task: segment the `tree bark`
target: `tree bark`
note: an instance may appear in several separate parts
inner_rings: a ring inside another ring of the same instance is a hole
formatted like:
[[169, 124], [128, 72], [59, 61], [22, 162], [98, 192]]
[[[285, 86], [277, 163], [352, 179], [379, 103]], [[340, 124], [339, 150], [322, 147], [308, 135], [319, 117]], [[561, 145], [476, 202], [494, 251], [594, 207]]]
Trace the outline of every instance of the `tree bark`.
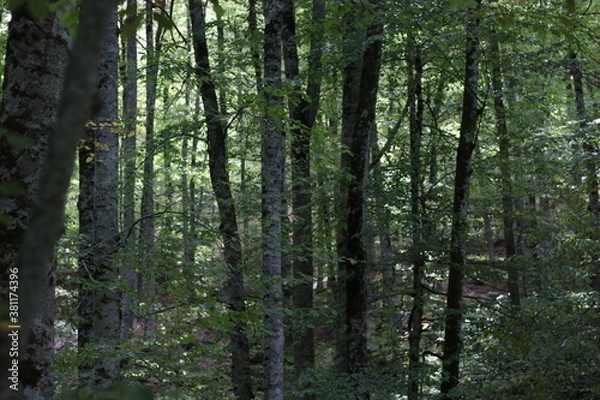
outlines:
[[266, 0], [264, 4], [264, 76], [262, 93], [265, 101], [264, 124], [262, 143], [262, 170], [261, 175], [262, 191], [263, 274], [268, 286], [263, 299], [265, 332], [264, 346], [265, 356], [265, 400], [283, 400], [284, 352], [284, 340], [282, 300], [282, 239], [281, 208], [282, 190], [284, 178], [283, 173], [285, 141], [284, 128], [281, 123], [279, 114], [284, 100], [276, 92], [281, 89], [281, 55], [283, 16], [283, 0]]
[[425, 262], [423, 251], [423, 230], [421, 206], [421, 183], [422, 177], [421, 158], [423, 111], [424, 106], [422, 94], [422, 82], [423, 66], [419, 47], [413, 35], [409, 35], [407, 46], [407, 56], [409, 87], [408, 86], [409, 106], [410, 141], [410, 165], [411, 219], [412, 241], [411, 256], [413, 267], [413, 302], [409, 319], [409, 341], [408, 400], [415, 400], [419, 398], [420, 378], [420, 347], [422, 328], [423, 302], [423, 288], [422, 284]]
[[[58, 103], [71, 40], [66, 29], [61, 25], [56, 14], [51, 14], [40, 20], [32, 18], [24, 7], [14, 11], [8, 29], [2, 102], [0, 113], [0, 215], [3, 221], [0, 225], [0, 282], [2, 337], [0, 341], [0, 366], [2, 381], [0, 395], [1, 399], [14, 399], [20, 393], [32, 399], [52, 399], [53, 394], [54, 294], [54, 264], [52, 257], [39, 266], [40, 279], [35, 287], [43, 304], [32, 315], [32, 324], [27, 338], [24, 330], [19, 331], [19, 327], [26, 328], [22, 316], [26, 311], [23, 300], [30, 295], [25, 292], [21, 283], [23, 270], [18, 261], [18, 254], [26, 232], [39, 184], [39, 177], [51, 130], [56, 118]], [[15, 383], [9, 379], [13, 373], [8, 371], [17, 355], [10, 354], [14, 336], [6, 336], [15, 332], [19, 333], [19, 378], [18, 392], [8, 388]], [[12, 313], [21, 311], [21, 316]]]
[[[238, 231], [237, 216], [229, 178], [226, 140], [227, 136], [226, 123], [219, 105], [215, 83], [212, 79], [206, 35], [205, 7], [201, 0], [189, 0], [190, 13], [191, 17], [197, 74], [202, 82], [200, 89], [207, 126], [210, 178], [217, 202], [221, 222], [219, 228], [223, 241], [224, 259], [228, 268], [229, 278], [227, 282], [227, 292], [229, 307], [233, 315], [237, 316], [246, 312], [241, 239]], [[255, 398], [252, 391], [249, 357], [249, 347], [245, 323], [238, 318], [230, 334], [232, 361], [232, 379], [236, 398], [242, 400]]]
[[[286, 79], [290, 82], [295, 82], [292, 92], [288, 97], [288, 106], [292, 130], [291, 166], [292, 178], [292, 205], [294, 220], [292, 228], [293, 244], [292, 260], [294, 277], [297, 281], [293, 288], [293, 305], [304, 322], [299, 326], [294, 326], [292, 335], [294, 364], [295, 373], [297, 377], [306, 371], [313, 368], [315, 362], [313, 328], [310, 321], [306, 322], [307, 311], [313, 309], [313, 242], [312, 197], [310, 160], [311, 130], [315, 122], [320, 96], [321, 39], [317, 34], [311, 41], [308, 70], [308, 83], [305, 96], [300, 96], [301, 90], [298, 52], [296, 43], [295, 12], [293, 0], [285, 0], [283, 15], [283, 45]], [[319, 27], [325, 17], [325, 4], [319, 0], [314, 0], [312, 7], [312, 23]], [[315, 399], [315, 395], [305, 394], [301, 398], [305, 400]], [[303, 389], [309, 389], [306, 385]]]
[[[119, 301], [118, 294], [114, 289], [118, 273], [115, 256], [118, 236], [118, 137], [116, 133], [116, 123], [118, 116], [118, 58], [117, 17], [115, 12], [111, 15], [102, 49], [96, 96], [95, 114], [88, 127], [86, 137], [80, 150], [80, 194], [78, 206], [80, 211], [80, 234], [85, 238], [87, 247], [84, 251], [81, 268], [83, 281], [79, 313], [81, 324], [80, 351], [84, 352], [92, 340], [94, 346], [101, 346], [107, 348], [117, 348], [120, 336]], [[106, 387], [115, 382], [120, 372], [118, 363], [100, 354], [95, 360], [92, 372], [87, 365], [80, 371], [85, 375], [92, 373], [94, 386]]]
[[480, 0], [477, 0], [477, 6], [467, 10], [467, 18], [466, 33], [467, 39], [463, 101], [459, 143], [457, 149], [451, 236], [450, 263], [448, 282], [442, 366], [441, 394], [444, 400], [452, 398], [451, 391], [459, 385], [460, 359], [463, 346], [462, 337], [462, 310], [464, 270], [466, 266], [466, 252], [469, 194], [472, 171], [472, 154], [476, 144], [479, 117], [481, 112], [478, 98], [479, 54]]
[[[348, 184], [348, 193], [346, 206], [347, 212], [345, 220], [346, 228], [344, 241], [346, 245], [341, 257], [345, 276], [343, 280], [345, 288], [345, 305], [343, 337], [342, 342], [346, 353], [345, 362], [341, 370], [351, 376], [354, 394], [357, 399], [370, 399], [370, 391], [362, 386], [368, 372], [367, 325], [367, 267], [369, 259], [366, 244], [366, 184], [368, 175], [370, 139], [376, 129], [375, 114], [381, 62], [383, 24], [376, 19], [366, 30], [367, 45], [362, 56], [362, 67], [360, 71], [360, 87], [356, 110], [355, 123], [351, 137], [348, 169], [350, 177]], [[379, 3], [374, 0], [371, 4], [374, 13]]]
[[[127, 232], [127, 237], [136, 237], [133, 233], [135, 218], [135, 202], [137, 131], [137, 114], [138, 110], [137, 97], [137, 38], [134, 31], [130, 36], [125, 39], [125, 67], [123, 91], [123, 111], [125, 134], [123, 141], [123, 154], [125, 162], [124, 170], [123, 205], [123, 227]], [[126, 288], [122, 295], [121, 340], [126, 341], [131, 339], [134, 321], [135, 305], [133, 294], [137, 289], [138, 281], [137, 274], [131, 263], [125, 261], [121, 267], [121, 275], [125, 282]], [[127, 0], [126, 17], [125, 24], [132, 24], [137, 14], [137, 0]]]
[[[118, 109], [118, 66], [119, 60], [118, 45], [117, 16], [116, 10], [111, 14], [106, 30], [98, 75], [97, 113], [93, 120], [97, 125], [93, 128], [95, 140], [94, 166], [96, 179], [94, 188], [95, 246], [94, 253], [96, 257], [95, 264], [96, 282], [102, 286], [95, 292], [94, 307], [94, 329], [98, 344], [110, 349], [117, 349], [120, 335], [120, 303], [118, 294], [115, 289], [118, 271], [115, 257], [119, 232], [118, 225], [118, 138], [117, 131]], [[118, 380], [120, 373], [119, 363], [114, 356], [109, 359], [97, 359], [94, 367], [96, 387], [107, 387]]]
[[[343, 38], [344, 43], [342, 50], [347, 60], [342, 72], [343, 78], [342, 101], [342, 123], [341, 132], [340, 181], [339, 188], [336, 198], [336, 213], [338, 224], [336, 241], [337, 253], [340, 257], [348, 252], [348, 245], [347, 241], [348, 235], [347, 219], [348, 213], [347, 209], [351, 158], [349, 150], [352, 142], [356, 124], [364, 51], [363, 44], [366, 38], [365, 28], [358, 23], [358, 10], [352, 10], [344, 15], [344, 24], [345, 28]], [[332, 284], [335, 295], [335, 302], [339, 312], [339, 319], [336, 326], [335, 361], [336, 368], [339, 372], [346, 373], [348, 364], [347, 338], [346, 323], [344, 319], [346, 304], [346, 262], [340, 258], [337, 267], [337, 278]]]
[[[19, 299], [21, 337], [28, 337], [36, 311], [42, 309], [44, 288], [47, 276], [47, 268], [53, 257], [55, 245], [62, 233], [65, 198], [73, 170], [76, 147], [92, 108], [92, 98], [95, 88], [100, 49], [107, 22], [111, 13], [116, 8], [116, 1], [107, 1], [99, 2], [88, 0], [82, 3], [78, 34], [73, 46], [66, 71], [54, 130], [50, 137], [28, 226], [23, 239], [17, 263], [19, 267], [19, 289], [28, 295]], [[2, 398], [8, 398], [7, 385], [2, 385]], [[56, 66], [59, 60], [51, 60], [48, 65]], [[37, 90], [41, 84], [30, 86]], [[31, 113], [27, 112], [27, 118], [31, 118]], [[41, 44], [40, 36], [35, 39]]]

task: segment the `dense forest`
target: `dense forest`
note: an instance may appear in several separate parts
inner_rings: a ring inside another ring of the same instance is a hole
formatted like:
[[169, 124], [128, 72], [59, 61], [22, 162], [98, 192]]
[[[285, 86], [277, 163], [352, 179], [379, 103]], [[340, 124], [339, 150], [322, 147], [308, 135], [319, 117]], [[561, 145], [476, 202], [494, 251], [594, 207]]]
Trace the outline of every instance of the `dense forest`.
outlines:
[[8, 0], [0, 10], [1, 92], [0, 119], [0, 399], [64, 399], [409, 400], [600, 399], [600, 129], [600, 3], [589, 0]]

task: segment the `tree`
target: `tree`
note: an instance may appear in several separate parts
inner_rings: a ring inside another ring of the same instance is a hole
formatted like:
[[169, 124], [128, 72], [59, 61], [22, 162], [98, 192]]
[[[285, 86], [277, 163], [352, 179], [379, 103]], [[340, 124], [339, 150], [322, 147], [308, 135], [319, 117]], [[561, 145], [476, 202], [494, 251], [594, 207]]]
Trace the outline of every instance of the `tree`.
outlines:
[[509, 273], [509, 287], [511, 303], [514, 307], [520, 307], [519, 272], [512, 259], [516, 254], [516, 241], [514, 231], [514, 209], [513, 198], [511, 164], [510, 156], [511, 152], [511, 139], [508, 131], [506, 109], [504, 99], [504, 87], [501, 66], [500, 52], [497, 33], [492, 31], [489, 45], [492, 64], [491, 67], [491, 73], [496, 129], [498, 140], [500, 162], [499, 163], [502, 186], [502, 200], [503, 228], [505, 247]]
[[277, 93], [281, 88], [281, 52], [283, 21], [283, 0], [266, 0], [264, 6], [264, 78], [262, 92], [265, 101], [264, 116], [264, 127], [262, 141], [262, 173], [261, 177], [262, 189], [262, 224], [263, 274], [268, 283], [264, 299], [264, 310], [265, 338], [264, 342], [265, 360], [265, 400], [282, 400], [284, 379], [284, 345], [282, 287], [282, 247], [281, 204], [284, 176], [283, 172], [284, 162], [285, 136], [280, 117], [283, 98]]
[[[155, 207], [154, 190], [154, 159], [156, 150], [155, 137], [155, 117], [157, 82], [159, 69], [159, 61], [161, 46], [162, 29], [160, 27], [156, 33], [156, 40], [154, 34], [154, 11], [155, 3], [147, 2], [145, 8], [146, 66], [146, 97], [145, 142], [144, 146], [145, 156], [143, 166], [143, 183], [141, 205], [141, 215], [143, 219], [140, 224], [140, 248], [144, 251], [143, 260], [144, 269], [143, 282], [146, 297], [153, 305], [156, 292], [156, 273], [152, 255], [154, 251], [156, 234], [154, 218]], [[154, 315], [154, 307], [148, 307], [144, 328], [144, 336], [153, 334], [156, 329], [156, 315]]]
[[416, 43], [414, 35], [410, 34], [407, 40], [408, 85], [410, 137], [410, 189], [412, 248], [411, 260], [413, 265], [413, 302], [409, 319], [409, 362], [408, 395], [409, 400], [417, 399], [419, 395], [421, 352], [420, 346], [422, 330], [423, 302], [423, 279], [425, 264], [423, 249], [423, 240], [424, 232], [423, 215], [421, 211], [423, 202], [421, 190], [422, 171], [421, 162], [422, 133], [424, 103], [422, 95], [422, 84], [423, 66], [420, 45]]
[[[124, 160], [123, 176], [124, 180], [123, 197], [123, 227], [127, 232], [126, 238], [130, 239], [133, 234], [135, 219], [135, 204], [137, 133], [137, 115], [138, 111], [137, 90], [137, 58], [138, 54], [136, 34], [135, 30], [127, 36], [123, 37], [125, 52], [124, 58], [125, 68], [123, 79], [123, 115], [125, 136], [122, 140]], [[130, 263], [124, 263], [121, 268], [121, 274], [126, 283], [126, 290], [123, 291], [122, 300], [121, 339], [125, 341], [131, 338], [134, 321], [135, 303], [133, 294], [137, 289], [137, 273]], [[135, 19], [137, 15], [137, 0], [127, 0], [125, 26], [135, 26]]]
[[[81, 331], [80, 351], [97, 352], [85, 346], [102, 346], [99, 348], [115, 348], [119, 342], [120, 334], [120, 301], [114, 288], [118, 275], [116, 260], [117, 242], [119, 234], [118, 223], [118, 138], [116, 126], [118, 115], [118, 60], [117, 15], [115, 10], [112, 15], [106, 29], [99, 70], [95, 113], [88, 127], [86, 137], [80, 149], [80, 196], [79, 200], [80, 218], [80, 229], [87, 245], [84, 251], [81, 268], [82, 290], [80, 301], [80, 316], [82, 324]], [[113, 356], [111, 362], [105, 353], [94, 359], [91, 381], [100, 387], [107, 387], [118, 379], [120, 373], [119, 364]]]
[[363, 54], [359, 79], [355, 80], [349, 75], [345, 78], [354, 80], [344, 85], [357, 84], [358, 88], [350, 89], [358, 98], [350, 100], [350, 96], [345, 98], [355, 103], [354, 115], [348, 115], [355, 122], [349, 135], [349, 150], [347, 167], [350, 177], [347, 188], [344, 240], [345, 245], [341, 254], [345, 300], [343, 336], [342, 341], [345, 354], [341, 371], [351, 375], [356, 398], [365, 399], [370, 398], [369, 389], [361, 387], [368, 371], [367, 328], [367, 268], [369, 260], [366, 245], [366, 185], [368, 173], [370, 139], [376, 129], [375, 114], [381, 62], [383, 23], [378, 17], [380, 2], [372, 1], [366, 9], [372, 19], [366, 31], [366, 46]]
[[[103, 2], [85, 1], [82, 5], [78, 36], [74, 43], [66, 70], [53, 133], [50, 137], [27, 229], [22, 240], [17, 263], [19, 267], [19, 290], [29, 295], [19, 299], [19, 322], [22, 328], [19, 334], [29, 340], [31, 322], [44, 303], [43, 295], [47, 274], [47, 268], [53, 257], [55, 246], [63, 230], [64, 199], [73, 170], [76, 147], [87, 119], [92, 109], [92, 97], [96, 83], [96, 76], [102, 38], [110, 13], [117, 5], [113, 2]], [[3, 386], [2, 391], [9, 391], [8, 387]]]
[[[286, 76], [287, 82], [294, 82], [288, 98], [289, 119], [292, 125], [291, 165], [292, 185], [292, 209], [295, 218], [292, 229], [294, 251], [292, 255], [293, 271], [294, 278], [300, 282], [293, 286], [293, 304], [299, 315], [301, 323], [293, 327], [294, 368], [297, 376], [314, 367], [315, 362], [313, 329], [310, 321], [306, 322], [307, 312], [313, 309], [313, 237], [312, 198], [310, 156], [311, 131], [316, 119], [320, 95], [322, 40], [318, 32], [311, 40], [311, 45], [308, 69], [308, 82], [305, 96], [301, 96], [299, 61], [297, 44], [295, 8], [293, 0], [286, 0], [284, 4], [283, 17], [283, 50]], [[325, 18], [325, 5], [321, 0], [312, 1], [312, 21], [318, 28]], [[301, 398], [307, 400], [315, 398], [308, 394]]]
[[454, 183], [454, 196], [452, 212], [452, 227], [450, 249], [450, 265], [448, 278], [447, 299], [443, 348], [441, 392], [444, 399], [450, 399], [452, 390], [458, 386], [459, 382], [460, 359], [463, 346], [461, 334], [463, 314], [463, 282], [466, 265], [466, 250], [469, 195], [472, 171], [472, 155], [476, 145], [478, 126], [478, 121], [481, 111], [478, 93], [479, 63], [479, 32], [481, 16], [481, 2], [477, 1], [477, 6], [467, 9], [464, 88], [459, 141], [456, 156], [456, 167]]
[[249, 359], [249, 345], [246, 333], [246, 325], [241, 317], [246, 311], [246, 299], [244, 283], [242, 251], [242, 245], [238, 229], [237, 216], [229, 178], [227, 146], [227, 130], [223, 103], [219, 106], [215, 84], [211, 77], [211, 71], [206, 34], [206, 9], [201, 0], [190, 0], [189, 5], [191, 17], [197, 75], [201, 83], [200, 89], [207, 129], [210, 177], [219, 210], [220, 223], [219, 228], [223, 243], [223, 255], [228, 271], [227, 291], [228, 305], [235, 321], [231, 330], [232, 380], [236, 399], [245, 400], [253, 398]]
[[[59, 23], [57, 13], [51, 13], [40, 19], [34, 18], [24, 5], [13, 11], [8, 30], [2, 103], [0, 107], [0, 191], [0, 274], [1, 318], [4, 328], [0, 346], [2, 353], [0, 357], [3, 383], [0, 393], [3, 399], [12, 398], [19, 393], [8, 389], [10, 374], [6, 375], [17, 355], [9, 355], [9, 349], [14, 346], [14, 340], [7, 340], [7, 334], [15, 329], [17, 325], [25, 326], [23, 319], [26, 293], [21, 285], [24, 273], [18, 261], [18, 253], [23, 241], [35, 202], [35, 195], [40, 184], [39, 177], [42, 170], [42, 160], [46, 153], [51, 130], [55, 122], [65, 66], [71, 41], [67, 29]], [[53, 256], [38, 266], [41, 279], [36, 289], [43, 305], [34, 313], [30, 313], [33, 324], [29, 330], [29, 337], [25, 336], [27, 329], [20, 332], [20, 391], [30, 398], [51, 399], [53, 394], [54, 292], [54, 263]], [[13, 311], [22, 312], [20, 318], [13, 319]]]

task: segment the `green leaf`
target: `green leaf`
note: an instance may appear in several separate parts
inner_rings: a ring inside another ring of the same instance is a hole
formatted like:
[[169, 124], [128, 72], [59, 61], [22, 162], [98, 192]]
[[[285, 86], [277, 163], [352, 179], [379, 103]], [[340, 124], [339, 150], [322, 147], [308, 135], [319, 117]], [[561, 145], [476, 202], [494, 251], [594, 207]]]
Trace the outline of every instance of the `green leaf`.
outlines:
[[172, 29], [175, 25], [173, 21], [170, 16], [169, 16], [165, 13], [161, 11], [160, 13], [154, 13], [153, 16], [154, 20], [158, 23], [160, 27], [167, 30]]
[[20, 7], [23, 6], [26, 0], [7, 0], [6, 7], [10, 12], [14, 11]]
[[68, 28], [71, 35], [74, 35], [79, 21], [79, 13], [76, 9], [72, 9], [67, 11], [59, 13], [59, 18], [62, 24]]
[[476, 0], [450, 0], [450, 3], [451, 7], [456, 8], [464, 8], [462, 7], [474, 8], [478, 5], [477, 4]]
[[136, 34], [136, 33], [144, 18], [144, 14], [139, 13], [132, 19], [127, 21], [122, 25], [121, 30], [121, 34], [124, 39], [126, 39]]
[[37, 19], [42, 19], [51, 12], [49, 4], [46, 0], [28, 0], [28, 8], [33, 17]]
[[576, 9], [576, 5], [575, 0], [566, 0], [566, 6], [567, 12], [572, 13], [574, 13]]
[[225, 13], [225, 11], [223, 7], [221, 6], [220, 5], [218, 0], [210, 0], [211, 4], [212, 2], [213, 8], [217, 16], [223, 16]]

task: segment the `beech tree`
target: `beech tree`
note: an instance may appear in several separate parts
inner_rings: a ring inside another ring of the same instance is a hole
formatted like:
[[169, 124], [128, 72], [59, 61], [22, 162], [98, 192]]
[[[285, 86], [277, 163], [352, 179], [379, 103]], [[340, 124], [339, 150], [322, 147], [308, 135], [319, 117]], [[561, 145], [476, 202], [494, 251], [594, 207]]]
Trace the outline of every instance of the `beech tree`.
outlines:
[[282, 206], [282, 193], [284, 182], [284, 160], [285, 136], [281, 119], [282, 96], [277, 93], [281, 86], [282, 57], [281, 53], [283, 22], [283, 0], [267, 0], [264, 4], [264, 40], [263, 67], [264, 75], [262, 93], [265, 101], [264, 112], [264, 128], [261, 147], [262, 225], [263, 274], [268, 283], [264, 299], [264, 311], [265, 337], [264, 341], [265, 363], [265, 400], [282, 400], [284, 393], [284, 358], [283, 293], [281, 278], [282, 274], [282, 230], [281, 226]]
[[456, 156], [456, 167], [454, 183], [454, 195], [452, 213], [452, 228], [450, 248], [450, 265], [448, 278], [447, 303], [445, 321], [441, 392], [444, 399], [452, 399], [452, 390], [458, 386], [459, 382], [461, 352], [463, 347], [462, 335], [463, 307], [463, 283], [466, 265], [466, 250], [469, 194], [473, 169], [473, 152], [476, 145], [478, 129], [478, 122], [481, 111], [481, 106], [478, 94], [479, 66], [479, 34], [481, 19], [481, 2], [477, 1], [477, 7], [471, 7], [466, 10], [466, 29], [465, 68], [462, 111], [459, 140]]
[[[35, 196], [40, 185], [39, 177], [53, 125], [56, 121], [58, 103], [71, 39], [66, 28], [60, 24], [57, 13], [51, 13], [40, 19], [34, 18], [24, 5], [12, 11], [7, 40], [2, 102], [0, 109], [1, 134], [0, 139], [0, 215], [2, 219], [0, 226], [0, 293], [2, 305], [1, 320], [7, 330], [16, 325], [25, 326], [19, 317], [13, 318], [8, 305], [20, 305], [23, 313], [25, 293], [23, 288], [16, 290], [19, 282], [16, 277], [24, 277], [18, 257], [35, 203]], [[53, 395], [54, 291], [55, 286], [54, 261], [53, 257], [39, 266], [41, 279], [37, 288], [43, 306], [30, 315], [32, 323], [28, 337], [21, 336], [20, 362], [21, 380], [13, 383], [28, 398], [51, 399]], [[4, 337], [0, 340], [1, 356], [2, 384], [0, 394], [5, 400], [16, 396], [20, 393], [8, 387], [9, 367], [13, 366], [8, 352], [14, 342]]]
[[[53, 258], [54, 248], [63, 230], [64, 199], [73, 169], [76, 146], [87, 118], [92, 108], [92, 97], [99, 58], [101, 40], [111, 11], [116, 4], [109, 2], [97, 3], [87, 1], [83, 3], [79, 28], [81, 33], [74, 44], [65, 74], [53, 132], [49, 137], [46, 153], [39, 178], [27, 229], [22, 237], [17, 263], [19, 270], [19, 288], [28, 295], [19, 299], [19, 323], [22, 327], [21, 334], [30, 343], [35, 345], [28, 335], [36, 330], [31, 328], [31, 323], [46, 302], [42, 295], [48, 292], [45, 288], [48, 271], [47, 267]], [[47, 377], [51, 372], [47, 358], [38, 373], [26, 376], [38, 376], [39, 382], [50, 381]], [[47, 396], [50, 389], [43, 383], [35, 390], [31, 392], [31, 396]], [[15, 391], [3, 386], [2, 390], [14, 396], [20, 397], [28, 393]], [[59, 35], [63, 40], [55, 40], [55, 43], [67, 43], [64, 33]], [[60, 58], [48, 65], [56, 66]], [[39, 372], [47, 376], [40, 379]], [[24, 357], [20, 351], [18, 357]], [[26, 179], [36, 176], [33, 174]]]
[[228, 167], [228, 158], [226, 141], [227, 137], [227, 130], [223, 103], [219, 104], [215, 85], [211, 78], [211, 71], [208, 47], [206, 37], [205, 5], [200, 0], [190, 0], [190, 11], [193, 34], [194, 48], [198, 79], [201, 83], [200, 89], [207, 128], [210, 176], [213, 189], [219, 209], [219, 214], [221, 221], [219, 227], [222, 238], [224, 260], [227, 266], [229, 278], [226, 284], [228, 301], [232, 314], [238, 321], [234, 323], [230, 334], [232, 362], [232, 380], [236, 397], [241, 400], [252, 399], [253, 395], [249, 359], [249, 345], [245, 323], [238, 317], [246, 312], [246, 299], [244, 283], [242, 250], [242, 246], [238, 228], [237, 215], [230, 186]]

